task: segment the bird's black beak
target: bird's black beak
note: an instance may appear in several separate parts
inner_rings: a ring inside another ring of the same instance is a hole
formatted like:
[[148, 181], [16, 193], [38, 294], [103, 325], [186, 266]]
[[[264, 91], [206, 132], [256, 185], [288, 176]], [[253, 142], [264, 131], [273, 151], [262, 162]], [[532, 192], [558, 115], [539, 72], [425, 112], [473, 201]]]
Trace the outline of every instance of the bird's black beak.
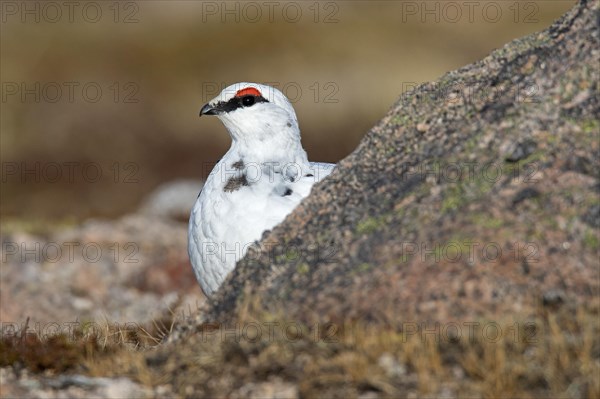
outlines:
[[199, 114], [200, 118], [202, 115], [216, 115], [218, 114], [218, 110], [209, 104], [207, 102], [201, 109]]

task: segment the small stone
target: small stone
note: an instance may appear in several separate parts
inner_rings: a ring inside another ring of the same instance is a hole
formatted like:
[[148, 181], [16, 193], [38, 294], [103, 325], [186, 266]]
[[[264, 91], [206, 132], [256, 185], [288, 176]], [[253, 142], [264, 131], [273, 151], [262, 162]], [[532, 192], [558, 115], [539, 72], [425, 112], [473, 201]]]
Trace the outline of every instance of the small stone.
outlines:
[[376, 399], [380, 398], [380, 395], [376, 392], [372, 391], [368, 391], [368, 392], [363, 393], [358, 396], [359, 399]]
[[513, 206], [518, 204], [528, 199], [536, 198], [540, 196], [541, 196], [541, 192], [538, 190], [532, 187], [528, 187], [521, 190], [514, 196], [512, 200], [512, 204]]
[[90, 300], [86, 298], [78, 297], [74, 297], [72, 303], [73, 307], [77, 310], [82, 311], [86, 311], [90, 310], [94, 307], [94, 303]]
[[559, 306], [565, 302], [565, 296], [563, 292], [559, 290], [549, 290], [543, 294], [542, 303], [544, 306], [548, 306], [552, 307]]
[[586, 212], [582, 217], [582, 221], [590, 226], [594, 228], [600, 228], [600, 205], [592, 205]]
[[506, 149], [504, 157], [507, 162], [517, 162], [521, 160], [525, 159], [529, 156], [535, 151], [537, 147], [537, 143], [530, 139], [524, 140], [509, 144]]
[[527, 263], [527, 259], [523, 259], [521, 263], [522, 270], [523, 274], [528, 275], [530, 272], [530, 267], [528, 261]]
[[452, 366], [452, 373], [453, 375], [456, 380], [461, 380], [465, 377], [465, 373], [462, 367], [458, 366], [454, 366], [453, 368]]
[[191, 210], [198, 195], [203, 186], [203, 182], [198, 180], [189, 180], [181, 179], [162, 184], [153, 191], [144, 202], [140, 209], [142, 214], [157, 216], [178, 221], [183, 221], [187, 223]]
[[398, 362], [398, 361], [394, 356], [389, 353], [384, 353], [379, 357], [378, 362], [379, 367], [383, 369], [386, 374], [391, 378], [401, 376], [406, 374], [406, 367]]
[[563, 170], [576, 172], [593, 176], [597, 173], [592, 160], [586, 157], [582, 156], [568, 156], [563, 167]]
[[428, 131], [429, 129], [429, 125], [425, 123], [418, 123], [416, 127], [419, 132], [423, 133]]

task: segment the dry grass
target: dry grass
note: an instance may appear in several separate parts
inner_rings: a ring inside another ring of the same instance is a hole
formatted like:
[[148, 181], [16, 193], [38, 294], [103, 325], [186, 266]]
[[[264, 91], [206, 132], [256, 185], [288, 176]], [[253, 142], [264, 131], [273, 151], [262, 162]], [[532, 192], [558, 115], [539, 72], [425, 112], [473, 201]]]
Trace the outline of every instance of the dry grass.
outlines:
[[158, 346], [173, 326], [173, 320], [167, 313], [164, 317], [153, 321], [147, 325], [139, 325], [132, 323], [127, 325], [106, 321], [99, 323], [77, 323], [74, 329], [41, 335], [39, 331], [29, 328], [29, 318], [20, 331], [5, 332], [0, 338], [0, 367], [10, 366], [17, 369], [24, 368], [34, 372], [40, 372], [49, 371], [57, 373], [68, 372], [92, 372], [94, 368], [89, 368], [105, 357], [117, 361], [129, 353], [142, 352]]
[[169, 316], [140, 329], [111, 331], [108, 327], [100, 336], [93, 336], [83, 331], [76, 332], [71, 339], [62, 335], [42, 339], [29, 335], [4, 336], [0, 344], [2, 366], [24, 367], [36, 372], [52, 369], [57, 373], [75, 371], [95, 376], [125, 376], [153, 388], [167, 384], [182, 397], [223, 395], [242, 396], [252, 384], [280, 380], [297, 390], [301, 397], [353, 397], [370, 392], [382, 397], [459, 395], [491, 398], [502, 397], [600, 397], [600, 330], [597, 306], [590, 305], [574, 310], [566, 306], [550, 311], [542, 307], [531, 317], [503, 317], [503, 321], [478, 320], [467, 329], [461, 322], [460, 336], [453, 326], [428, 324], [424, 329], [376, 326], [354, 321], [341, 325], [302, 325], [279, 315], [256, 312], [249, 304], [235, 326], [203, 325], [193, 334], [175, 343], [159, 343], [174, 325]]

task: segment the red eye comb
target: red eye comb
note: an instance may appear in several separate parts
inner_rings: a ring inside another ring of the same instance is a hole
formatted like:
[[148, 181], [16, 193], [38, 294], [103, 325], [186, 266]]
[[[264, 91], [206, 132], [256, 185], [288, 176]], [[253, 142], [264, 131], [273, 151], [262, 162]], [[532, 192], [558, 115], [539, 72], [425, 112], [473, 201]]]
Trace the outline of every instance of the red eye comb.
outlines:
[[260, 91], [255, 88], [251, 87], [247, 88], [245, 88], [238, 91], [237, 90], [236, 97], [241, 97], [249, 95], [256, 96], [262, 96], [260, 92]]

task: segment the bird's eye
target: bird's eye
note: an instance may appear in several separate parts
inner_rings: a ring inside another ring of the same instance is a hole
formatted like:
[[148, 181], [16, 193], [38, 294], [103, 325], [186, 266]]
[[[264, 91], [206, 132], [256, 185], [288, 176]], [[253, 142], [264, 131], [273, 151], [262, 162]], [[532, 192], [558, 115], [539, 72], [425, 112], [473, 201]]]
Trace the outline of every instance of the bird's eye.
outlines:
[[255, 102], [255, 97], [251, 95], [247, 95], [249, 96], [244, 96], [242, 99], [242, 104], [245, 106], [250, 106], [254, 104]]

